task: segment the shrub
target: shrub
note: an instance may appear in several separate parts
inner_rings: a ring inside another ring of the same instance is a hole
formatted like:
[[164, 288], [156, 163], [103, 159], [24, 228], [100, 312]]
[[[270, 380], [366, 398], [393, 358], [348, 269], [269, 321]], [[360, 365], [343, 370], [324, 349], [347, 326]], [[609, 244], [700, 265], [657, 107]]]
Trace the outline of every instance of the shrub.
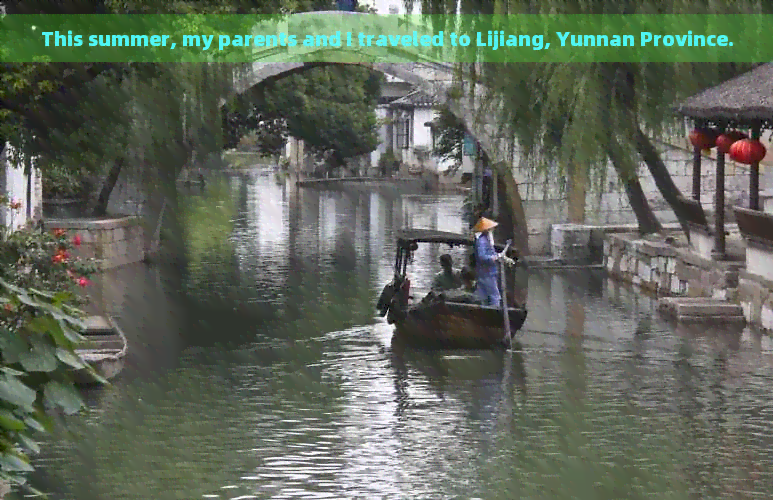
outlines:
[[84, 194], [85, 186], [83, 180], [88, 174], [87, 169], [78, 169], [68, 168], [64, 166], [51, 164], [46, 166], [43, 170], [43, 175], [42, 182], [44, 198], [49, 199], [81, 198]]
[[34, 438], [34, 431], [45, 431], [49, 424], [52, 410], [71, 414], [80, 411], [83, 403], [73, 383], [71, 370], [88, 368], [75, 350], [84, 327], [82, 320], [83, 314], [77, 307], [79, 300], [75, 287], [88, 285], [88, 277], [95, 269], [94, 264], [70, 257], [71, 248], [80, 244], [79, 235], [70, 236], [63, 232], [49, 233], [25, 229], [7, 236], [0, 244], [0, 478], [16, 485], [25, 485], [24, 474], [32, 470], [27, 453], [39, 451]]

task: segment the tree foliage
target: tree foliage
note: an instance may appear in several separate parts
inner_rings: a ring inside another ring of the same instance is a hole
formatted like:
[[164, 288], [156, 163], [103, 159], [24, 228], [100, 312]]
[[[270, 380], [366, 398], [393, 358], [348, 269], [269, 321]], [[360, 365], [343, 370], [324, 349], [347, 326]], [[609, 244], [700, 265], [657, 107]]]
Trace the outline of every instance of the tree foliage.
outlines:
[[300, 73], [289, 75], [266, 84], [257, 97], [248, 95], [236, 100], [226, 115], [226, 145], [235, 145], [246, 132], [255, 131], [259, 134], [261, 152], [274, 155], [284, 144], [284, 140], [288, 135], [303, 139], [307, 147], [318, 157], [329, 159], [334, 167], [343, 165], [346, 159], [372, 152], [378, 144], [378, 122], [374, 111], [381, 91], [382, 75], [360, 66], [345, 66], [337, 65], [313, 68]]
[[256, 143], [259, 153], [266, 156], [279, 156], [286, 145], [288, 134], [287, 121], [279, 114], [268, 110], [252, 101], [249, 95], [245, 96], [240, 96], [224, 109], [223, 116], [224, 149], [230, 149], [236, 147], [244, 136], [250, 133], [256, 133]]
[[441, 109], [437, 117], [434, 122], [435, 129], [437, 132], [433, 155], [445, 160], [451, 160], [459, 164], [463, 161], [463, 157], [464, 141], [467, 134], [467, 130], [463, 123], [452, 113], [445, 109]]
[[[637, 201], [640, 209], [637, 214], [641, 227], [646, 232], [658, 229], [652, 210], [647, 206], [638, 181], [638, 166], [643, 163], [647, 167], [665, 200], [671, 205], [678, 219], [684, 220], [674, 201], [680, 193], [652, 141], [681, 132], [682, 122], [670, 109], [674, 103], [702, 89], [719, 83], [751, 68], [750, 64], [662, 63], [557, 63], [523, 63], [463, 65], [469, 78], [477, 79], [491, 89], [490, 102], [496, 102], [503, 131], [514, 136], [524, 152], [532, 156], [543, 169], [556, 177], [572, 172], [579, 177], [604, 171], [609, 161], [626, 188], [633, 206]], [[554, 0], [539, 3], [517, 0], [498, 0], [491, 2], [464, 0], [459, 3], [446, 0], [407, 1], [409, 5], [420, 3], [425, 14], [569, 14], [678, 14], [765, 13], [773, 9], [773, 4], [742, 1], [732, 4], [703, 1], [655, 0], [641, 2]], [[441, 22], [451, 22], [452, 15], [443, 17]]]

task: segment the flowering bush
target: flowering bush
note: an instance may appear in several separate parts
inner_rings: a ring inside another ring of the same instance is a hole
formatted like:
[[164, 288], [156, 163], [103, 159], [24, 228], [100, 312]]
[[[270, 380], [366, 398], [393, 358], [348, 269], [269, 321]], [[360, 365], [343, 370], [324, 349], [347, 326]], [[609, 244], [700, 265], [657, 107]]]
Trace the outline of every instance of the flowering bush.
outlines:
[[[8, 234], [11, 228], [6, 228], [0, 247], [0, 478], [17, 485], [25, 484], [24, 474], [32, 470], [26, 453], [39, 451], [33, 437], [34, 431], [44, 431], [48, 424], [47, 412], [60, 410], [67, 414], [78, 412], [83, 403], [72, 382], [72, 369], [90, 369], [77, 354], [75, 347], [82, 339], [79, 332], [83, 332], [82, 313], [77, 307], [82, 298], [73, 293], [78, 286], [86, 286], [90, 275], [96, 270], [92, 262], [79, 260], [71, 256], [71, 250], [81, 244], [80, 235], [69, 235], [63, 231], [48, 233], [25, 229]], [[13, 215], [21, 206], [20, 201], [7, 203]]]
[[[78, 259], [71, 255], [73, 248], [80, 246], [82, 241], [78, 234], [71, 236], [61, 229], [49, 233], [25, 230], [16, 232], [9, 236], [0, 249], [0, 276], [16, 286], [43, 289], [52, 292], [73, 292], [76, 286], [86, 286], [89, 282], [89, 277], [97, 270], [94, 261]], [[73, 293], [73, 300], [78, 300]]]

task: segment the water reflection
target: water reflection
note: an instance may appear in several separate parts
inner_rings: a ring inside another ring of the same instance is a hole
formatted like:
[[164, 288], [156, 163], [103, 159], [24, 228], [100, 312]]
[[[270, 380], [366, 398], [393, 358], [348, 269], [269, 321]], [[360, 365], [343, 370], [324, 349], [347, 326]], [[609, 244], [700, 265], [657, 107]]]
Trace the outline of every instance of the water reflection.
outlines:
[[[763, 497], [771, 489], [773, 348], [769, 339], [752, 332], [675, 329], [659, 318], [654, 301], [606, 280], [602, 272], [531, 273], [520, 277], [529, 284], [529, 317], [516, 352], [423, 352], [392, 344], [392, 327], [373, 315], [375, 296], [392, 275], [395, 230], [407, 226], [462, 232], [461, 197], [395, 197], [377, 193], [316, 192], [277, 185], [269, 174], [232, 177], [225, 191], [189, 200], [199, 217], [191, 223], [193, 263], [185, 284], [186, 299], [177, 310], [153, 280], [137, 272], [119, 311], [132, 340], [136, 359], [115, 387], [92, 394], [93, 413], [60, 426], [45, 446], [36, 482], [58, 499], [237, 498], [566, 498], [635, 498], [638, 484], [660, 499], [675, 491], [707, 498], [728, 491], [752, 491]], [[418, 295], [437, 270], [437, 256], [448, 249], [423, 245], [409, 271]], [[457, 261], [463, 259], [463, 249], [450, 250]], [[227, 233], [226, 243], [210, 240]]]

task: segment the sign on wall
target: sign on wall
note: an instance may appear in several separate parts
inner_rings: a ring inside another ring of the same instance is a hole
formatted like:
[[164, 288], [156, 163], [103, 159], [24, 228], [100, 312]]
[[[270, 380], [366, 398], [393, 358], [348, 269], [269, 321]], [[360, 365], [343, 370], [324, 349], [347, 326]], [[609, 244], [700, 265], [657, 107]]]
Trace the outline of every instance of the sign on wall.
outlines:
[[468, 134], [466, 134], [464, 139], [463, 148], [463, 155], [471, 157], [476, 156], [476, 142], [474, 138]]

